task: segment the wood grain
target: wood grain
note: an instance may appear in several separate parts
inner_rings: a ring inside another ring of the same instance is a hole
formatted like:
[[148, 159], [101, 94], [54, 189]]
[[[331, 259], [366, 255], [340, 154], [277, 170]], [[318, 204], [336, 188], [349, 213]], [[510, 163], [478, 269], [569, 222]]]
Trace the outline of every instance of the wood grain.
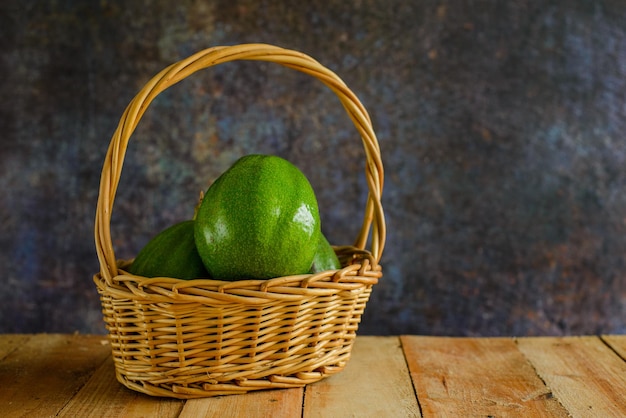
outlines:
[[0, 402], [3, 417], [37, 417], [54, 416], [74, 395], [85, 383], [96, 369], [110, 354], [110, 346], [100, 343], [105, 339], [101, 336], [53, 335], [42, 334], [32, 336], [26, 342], [3, 359], [0, 365]]
[[574, 417], [626, 417], [626, 363], [597, 337], [576, 337], [562, 338], [542, 337], [540, 338], [521, 338], [517, 340], [518, 347], [531, 362], [539, 375], [551, 389], [554, 394]]
[[205, 417], [234, 418], [242, 417], [251, 418], [289, 418], [301, 416], [302, 406], [303, 388], [294, 388], [279, 390], [267, 390], [239, 395], [187, 400], [179, 418], [201, 418]]
[[20, 346], [24, 344], [31, 336], [23, 334], [7, 334], [2, 336], [0, 339], [0, 361], [10, 354], [11, 352], [15, 350]]
[[306, 417], [419, 417], [420, 413], [408, 372], [403, 353], [397, 337], [378, 337], [364, 336], [357, 338], [353, 347], [351, 359], [344, 370], [337, 374], [307, 387], [305, 392], [304, 415]]
[[173, 399], [151, 397], [147, 395], [130, 390], [116, 380], [113, 359], [109, 356], [93, 375], [86, 384], [59, 413], [59, 417], [105, 418], [147, 417], [172, 418], [178, 417], [185, 401]]
[[620, 357], [626, 361], [626, 335], [605, 335], [601, 337], [603, 341], [611, 347]]
[[463, 416], [539, 416], [565, 417], [569, 415], [552, 396], [550, 391], [537, 376], [529, 363], [518, 350], [513, 340], [508, 338], [479, 339], [474, 338], [426, 337], [403, 336], [401, 340], [407, 359], [412, 379], [424, 416], [452, 417]]
[[161, 418], [232, 417], [270, 418], [293, 417], [420, 417], [524, 416], [553, 417], [626, 417], [626, 335], [611, 335], [596, 337], [461, 338], [414, 336], [390, 337], [358, 337], [353, 348], [352, 357], [344, 371], [304, 388], [252, 392], [247, 394], [188, 400], [154, 397], [132, 391], [117, 382], [108, 341], [102, 336], [41, 334], [37, 335], [0, 335], [0, 416], [5, 417], [157, 417]]

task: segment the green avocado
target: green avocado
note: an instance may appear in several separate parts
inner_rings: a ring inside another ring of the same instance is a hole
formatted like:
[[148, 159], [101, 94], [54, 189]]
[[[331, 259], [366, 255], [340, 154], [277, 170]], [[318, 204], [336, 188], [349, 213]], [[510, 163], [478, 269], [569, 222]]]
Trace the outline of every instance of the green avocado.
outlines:
[[135, 275], [151, 278], [156, 277], [167, 277], [187, 280], [198, 278], [208, 278], [209, 274], [204, 266], [195, 246], [194, 233], [194, 220], [188, 220], [176, 224], [166, 229], [151, 239], [139, 253], [129, 268], [129, 272]]
[[265, 279], [307, 273], [311, 267], [321, 233], [318, 203], [313, 189], [305, 175], [292, 163], [277, 156], [253, 154], [240, 158], [209, 187], [197, 211], [195, 225], [195, 240], [198, 251], [210, 276], [220, 280]]
[[328, 270], [337, 270], [341, 268], [340, 262], [334, 250], [324, 235], [320, 233], [320, 238], [318, 243], [318, 247], [309, 272], [312, 273], [317, 273]]

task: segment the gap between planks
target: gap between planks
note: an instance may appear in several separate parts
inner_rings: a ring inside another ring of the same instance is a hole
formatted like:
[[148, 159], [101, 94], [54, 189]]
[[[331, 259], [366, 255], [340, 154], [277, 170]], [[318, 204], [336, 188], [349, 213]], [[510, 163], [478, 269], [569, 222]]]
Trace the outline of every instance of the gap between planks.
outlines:
[[420, 417], [419, 409], [398, 337], [381, 337], [361, 336], [356, 339], [351, 354], [351, 358], [343, 371], [303, 388], [255, 392], [244, 395], [227, 396], [215, 398], [194, 399], [187, 401], [181, 412], [180, 418], [210, 417], [219, 416], [223, 418], [236, 417], [264, 418], [323, 417]]
[[568, 413], [551, 394], [528, 361], [518, 349], [514, 339], [508, 338], [425, 337], [421, 336], [402, 336], [402, 341], [410, 372], [424, 417], [439, 416], [542, 416], [567, 417]]
[[116, 381], [113, 362], [105, 336], [36, 335], [27, 337], [1, 337], [4, 356], [0, 376], [0, 386], [13, 388], [9, 392], [3, 391], [5, 398], [0, 403], [9, 404], [8, 417], [36, 416], [99, 417], [115, 418], [139, 416], [180, 417], [272, 417], [312, 417], [385, 416], [420, 417], [419, 410], [403, 353], [398, 337], [358, 337], [354, 344], [350, 360], [343, 371], [304, 388], [252, 392], [248, 394], [182, 401], [177, 399], [151, 397], [128, 389]]
[[626, 416], [626, 405], [622, 394], [626, 392], [626, 336], [576, 337], [474, 338], [409, 336], [395, 337], [378, 337], [360, 336], [356, 339], [351, 359], [343, 371], [305, 388], [256, 392], [248, 394], [185, 401], [150, 397], [127, 389], [117, 382], [106, 336], [34, 335], [4, 335], [0, 339], [0, 387], [10, 389], [0, 391], [0, 404], [4, 405], [3, 416], [11, 417], [34, 416], [93, 416], [114, 418], [130, 416], [188, 417], [235, 416], [258, 417], [339, 417], [348, 416], [405, 417], [420, 416], [417, 393], [424, 416], [520, 415], [557, 416]]
[[110, 354], [110, 346], [101, 344], [104, 337], [89, 337], [74, 335], [50, 334], [38, 334], [30, 336], [18, 344], [18, 348], [13, 350], [2, 359], [0, 365], [0, 402], [3, 417], [35, 417], [54, 416], [84, 385], [95, 371]]
[[572, 416], [579, 417], [595, 416], [602, 417], [626, 417], [626, 363], [623, 356], [626, 345], [626, 337], [608, 337], [582, 336], [580, 337], [543, 337], [519, 338], [517, 342], [520, 350], [534, 366], [538, 374], [551, 389], [554, 395]]

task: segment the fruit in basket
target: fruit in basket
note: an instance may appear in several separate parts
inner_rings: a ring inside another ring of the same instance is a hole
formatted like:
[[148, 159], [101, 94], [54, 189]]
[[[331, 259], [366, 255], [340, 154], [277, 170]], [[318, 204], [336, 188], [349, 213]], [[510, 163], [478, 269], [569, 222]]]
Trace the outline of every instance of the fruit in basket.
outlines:
[[308, 273], [313, 260], [321, 232], [318, 206], [314, 192], [307, 178], [295, 165], [277, 156], [252, 154], [240, 158], [209, 187], [204, 196], [196, 215], [195, 234], [196, 246], [205, 266], [213, 278], [224, 280], [261, 279]]
[[328, 270], [336, 270], [341, 268], [340, 262], [334, 250], [328, 241], [324, 234], [320, 234], [317, 250], [310, 269], [310, 273], [316, 273]]
[[196, 249], [194, 237], [194, 220], [187, 220], [173, 225], [158, 234], [143, 247], [129, 268], [129, 272], [136, 275], [146, 277], [168, 277], [188, 280], [196, 278], [208, 278], [209, 275]]

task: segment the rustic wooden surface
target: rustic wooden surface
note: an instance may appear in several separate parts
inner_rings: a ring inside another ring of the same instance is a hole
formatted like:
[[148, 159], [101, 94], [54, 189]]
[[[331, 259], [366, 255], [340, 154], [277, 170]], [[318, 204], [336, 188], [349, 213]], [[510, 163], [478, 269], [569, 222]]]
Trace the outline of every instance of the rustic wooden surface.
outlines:
[[270, 418], [315, 417], [502, 417], [513, 416], [536, 417], [626, 417], [626, 335], [576, 337], [474, 338], [430, 337], [409, 335], [396, 337], [358, 337], [349, 363], [344, 371], [307, 387], [184, 401], [165, 398], [154, 398], [128, 390], [116, 381], [108, 343], [103, 336], [50, 334], [0, 335], [0, 406], [3, 417], [111, 417], [266, 417]]

